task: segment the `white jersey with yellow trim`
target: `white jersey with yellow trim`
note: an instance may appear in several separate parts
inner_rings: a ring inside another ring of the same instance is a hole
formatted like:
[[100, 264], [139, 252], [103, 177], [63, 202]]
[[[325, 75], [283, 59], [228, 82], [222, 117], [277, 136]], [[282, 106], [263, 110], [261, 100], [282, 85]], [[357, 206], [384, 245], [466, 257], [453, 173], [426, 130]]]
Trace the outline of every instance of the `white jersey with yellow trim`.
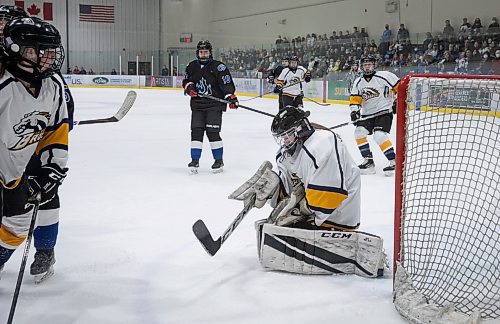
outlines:
[[338, 229], [355, 230], [360, 224], [360, 174], [359, 169], [349, 154], [341, 139], [334, 132], [327, 130], [316, 130], [308, 139], [297, 148], [292, 156], [281, 150], [277, 156], [277, 164], [280, 176], [288, 195], [295, 182], [299, 180], [303, 183], [306, 193], [308, 207], [314, 212], [316, 225], [332, 225]]
[[286, 88], [283, 89], [283, 95], [289, 94], [287, 95], [297, 96], [303, 94], [302, 85], [302, 81], [304, 81], [304, 76], [307, 71], [307, 69], [299, 65], [295, 71], [293, 71], [289, 68], [284, 68], [278, 77], [276, 81], [276, 85], [281, 85]]
[[383, 111], [392, 112], [393, 93], [397, 93], [399, 78], [391, 72], [385, 71], [376, 71], [374, 75], [368, 79], [363, 76], [360, 77], [355, 80], [350, 94], [350, 107], [351, 111], [355, 111], [361, 109], [361, 117], [369, 117], [373, 115], [378, 114]]
[[68, 155], [68, 136], [69, 128], [63, 81], [57, 74], [42, 80], [40, 91], [33, 94], [17, 79], [6, 70], [4, 74], [0, 79], [0, 182], [5, 185], [11, 184], [21, 177], [32, 155], [36, 152], [40, 157], [43, 165], [53, 162], [62, 168], [66, 166]]

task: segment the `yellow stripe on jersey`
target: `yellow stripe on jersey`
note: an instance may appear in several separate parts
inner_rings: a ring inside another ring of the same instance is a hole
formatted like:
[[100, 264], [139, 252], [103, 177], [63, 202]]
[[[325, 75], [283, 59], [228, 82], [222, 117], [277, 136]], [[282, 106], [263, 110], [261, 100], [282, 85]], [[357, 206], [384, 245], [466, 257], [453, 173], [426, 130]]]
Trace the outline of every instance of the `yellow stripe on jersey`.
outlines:
[[6, 226], [0, 226], [0, 241], [10, 246], [12, 246], [16, 247], [20, 245], [21, 245], [25, 238], [26, 237], [19, 237], [9, 231], [4, 227]]
[[65, 123], [60, 124], [58, 128], [52, 131], [46, 131], [38, 144], [35, 153], [39, 154], [42, 149], [48, 146], [56, 144], [64, 145], [68, 145], [69, 124], [65, 122]]
[[350, 100], [349, 98], [350, 105], [361, 105], [362, 103], [362, 97], [359, 95], [350, 95]]
[[356, 141], [358, 145], [359, 146], [367, 143], [368, 142], [367, 137], [363, 137], [363, 138], [356, 139]]
[[332, 212], [334, 210], [347, 198], [347, 192], [336, 188], [319, 186], [309, 185], [306, 191], [306, 197], [308, 205], [313, 209], [318, 209]]
[[388, 149], [392, 147], [392, 144], [390, 140], [387, 140], [378, 146], [381, 148], [382, 152], [384, 152]]
[[396, 94], [398, 90], [399, 82], [398, 80], [398, 82], [392, 89], [392, 91]]
[[6, 184], [1, 180], [0, 179], [0, 183], [4, 188], [9, 189], [13, 189], [17, 187], [21, 181], [22, 178], [23, 177], [19, 178]]
[[276, 83], [276, 85], [284, 85], [284, 80], [277, 80]]

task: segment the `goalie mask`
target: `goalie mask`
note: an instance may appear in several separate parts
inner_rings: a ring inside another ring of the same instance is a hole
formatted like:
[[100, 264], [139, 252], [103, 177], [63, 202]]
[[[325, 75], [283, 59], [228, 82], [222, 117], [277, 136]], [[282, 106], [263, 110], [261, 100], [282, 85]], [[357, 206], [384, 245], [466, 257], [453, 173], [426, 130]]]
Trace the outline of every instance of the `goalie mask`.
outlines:
[[36, 17], [31, 17], [27, 18], [14, 18], [4, 27], [4, 36], [3, 49], [7, 62], [17, 64], [24, 74], [28, 74], [32, 77], [38, 79], [47, 78], [60, 70], [64, 60], [64, 50], [61, 41], [61, 37], [57, 29], [52, 25]]
[[197, 47], [196, 54], [198, 61], [202, 64], [207, 64], [209, 60], [213, 59], [213, 54], [212, 52], [213, 48], [211, 44], [208, 40], [202, 40], [198, 42]]
[[371, 76], [375, 74], [376, 63], [376, 59], [371, 55], [367, 55], [369, 56], [364, 56], [360, 58], [359, 64], [364, 76]]
[[4, 43], [3, 42], [3, 31], [4, 27], [11, 19], [21, 17], [29, 17], [29, 15], [23, 10], [22, 9], [15, 6], [7, 5], [0, 5], [0, 44]]
[[304, 111], [296, 107], [288, 105], [275, 116], [271, 126], [271, 130], [274, 137], [279, 146], [291, 155], [294, 153], [298, 143], [303, 142], [315, 131], [307, 118], [311, 113], [308, 111]]

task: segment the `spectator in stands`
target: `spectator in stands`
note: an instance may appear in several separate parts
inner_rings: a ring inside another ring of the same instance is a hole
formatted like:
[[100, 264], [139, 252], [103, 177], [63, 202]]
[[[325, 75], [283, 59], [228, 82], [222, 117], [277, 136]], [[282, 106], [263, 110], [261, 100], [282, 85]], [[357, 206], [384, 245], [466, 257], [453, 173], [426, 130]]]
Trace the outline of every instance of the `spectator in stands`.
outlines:
[[85, 75], [87, 74], [87, 72], [83, 66], [82, 67], [80, 70], [80, 74]]
[[490, 58], [490, 56], [488, 52], [484, 52], [482, 58], [476, 71], [477, 74], [481, 74], [483, 75], [490, 74], [492, 71], [492, 62]]
[[453, 72], [455, 68], [455, 62], [452, 57], [449, 51], [444, 51], [443, 57], [438, 63], [438, 72], [447, 74]]
[[423, 51], [427, 50], [429, 48], [429, 44], [433, 45], [432, 44], [434, 41], [434, 39], [431, 33], [430, 32], [426, 32], [426, 39], [423, 41], [422, 48]]
[[90, 70], [88, 72], [89, 75], [95, 75], [96, 74], [91, 67]]
[[451, 20], [445, 20], [445, 26], [443, 30], [443, 36], [448, 39], [452, 38], [454, 35], [454, 28], [451, 26], [450, 21]]
[[398, 41], [409, 39], [409, 31], [406, 29], [404, 24], [400, 24], [400, 28], [399, 28], [397, 36], [397, 40], [400, 40]]
[[481, 32], [481, 28], [483, 27], [481, 22], [480, 18], [475, 18], [475, 20], [471, 28], [473, 33], [478, 34]]
[[461, 26], [460, 27], [460, 32], [465, 33], [466, 33], [470, 32], [471, 28], [472, 27], [470, 23], [469, 23], [467, 18], [463, 18], [463, 22]]
[[169, 74], [169, 69], [165, 66], [167, 65], [163, 65], [162, 67], [161, 74], [163, 76], [168, 76]]
[[420, 55], [418, 60], [417, 63], [417, 73], [427, 73], [428, 71], [427, 69], [428, 63], [424, 55]]
[[177, 69], [178, 68], [174, 66], [173, 69], [173, 74], [171, 75], [176, 76], [178, 75]]
[[487, 33], [492, 34], [499, 33], [500, 31], [500, 26], [497, 18], [493, 16], [492, 21], [488, 27], [487, 32]]
[[365, 28], [362, 27], [360, 33], [359, 38], [363, 39], [363, 40], [367, 41], [368, 37], [369, 37], [368, 33], [367, 33]]
[[495, 56], [492, 61], [492, 74], [496, 75], [500, 75], [500, 49], [497, 49], [495, 53]]
[[456, 66], [455, 71], [460, 74], [467, 73], [468, 67], [468, 63], [469, 61], [466, 55], [466, 52], [462, 52], [460, 53], [460, 57], [456, 62]]
[[117, 73], [115, 69], [113, 68], [110, 74], [113, 75], [117, 75]]
[[72, 72], [72, 74], [80, 74], [80, 68], [79, 70], [78, 66], [75, 66]]
[[360, 38], [360, 32], [358, 31], [358, 27], [354, 26], [353, 28], [353, 32], [352, 37], [358, 39], [356, 38]]
[[389, 43], [392, 39], [392, 30], [391, 32], [389, 24], [386, 24], [382, 35], [381, 40], [383, 43]]

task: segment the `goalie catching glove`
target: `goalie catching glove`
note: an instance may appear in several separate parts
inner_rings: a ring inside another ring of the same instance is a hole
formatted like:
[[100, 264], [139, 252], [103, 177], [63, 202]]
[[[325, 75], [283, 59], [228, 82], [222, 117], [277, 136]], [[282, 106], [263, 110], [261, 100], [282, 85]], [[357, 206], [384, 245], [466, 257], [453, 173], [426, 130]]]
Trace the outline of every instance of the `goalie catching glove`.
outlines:
[[68, 170], [68, 168], [61, 169], [57, 164], [52, 163], [42, 167], [36, 176], [28, 176], [28, 180], [30, 191], [31, 196], [30, 201], [34, 201], [33, 200], [37, 193], [41, 193], [41, 205], [49, 201], [56, 195], [58, 187], [62, 184]]
[[272, 171], [272, 164], [268, 161], [264, 161], [255, 174], [232, 193], [230, 194], [228, 198], [237, 200], [244, 201], [245, 206], [252, 202], [254, 196], [255, 198], [254, 207], [261, 208], [265, 205], [266, 202], [279, 192], [279, 188], [280, 180], [278, 175]]
[[308, 208], [306, 199], [305, 198], [305, 190], [303, 185], [300, 181], [298, 184], [293, 187], [292, 192], [289, 197], [287, 197], [281, 200], [271, 213], [268, 219], [268, 223], [273, 224], [279, 226], [287, 226], [302, 221], [306, 219], [314, 213]]

